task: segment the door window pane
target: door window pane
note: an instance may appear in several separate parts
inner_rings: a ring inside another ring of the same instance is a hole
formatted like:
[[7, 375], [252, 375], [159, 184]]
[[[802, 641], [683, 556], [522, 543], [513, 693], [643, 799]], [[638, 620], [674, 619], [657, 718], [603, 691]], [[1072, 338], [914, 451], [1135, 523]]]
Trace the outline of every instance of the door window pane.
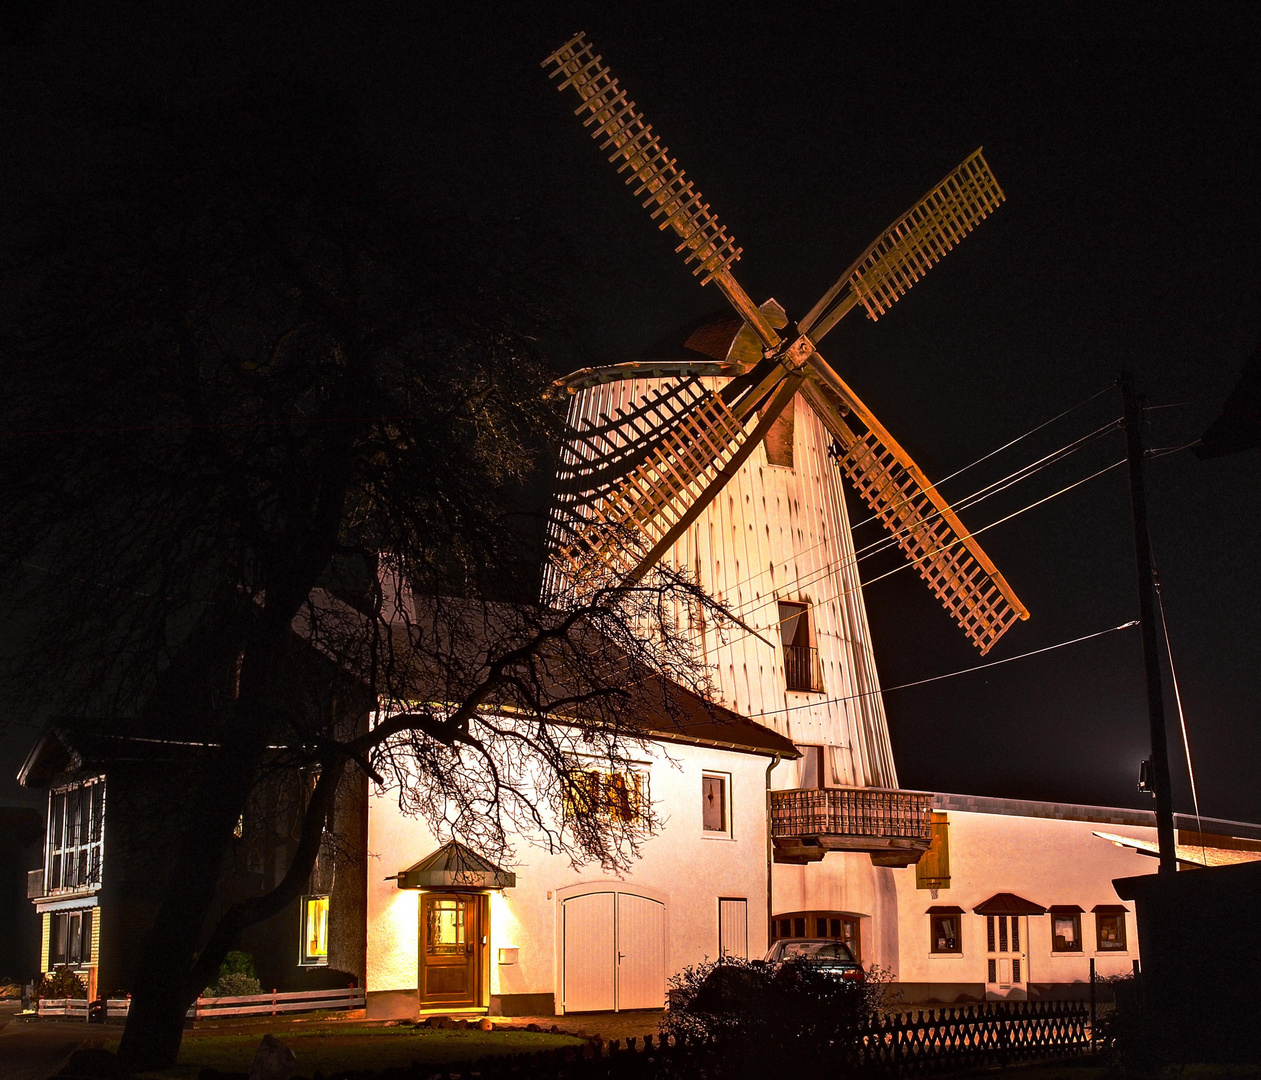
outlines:
[[466, 902], [458, 899], [434, 899], [426, 901], [428, 908], [427, 952], [431, 955], [453, 955], [465, 952], [466, 936]]

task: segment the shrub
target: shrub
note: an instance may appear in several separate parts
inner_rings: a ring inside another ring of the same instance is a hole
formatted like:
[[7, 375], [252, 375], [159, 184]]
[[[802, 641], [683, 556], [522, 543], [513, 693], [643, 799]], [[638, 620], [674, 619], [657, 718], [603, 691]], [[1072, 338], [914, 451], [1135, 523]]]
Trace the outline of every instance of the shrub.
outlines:
[[65, 999], [86, 999], [87, 995], [86, 987], [80, 978], [70, 967], [62, 965], [44, 976], [36, 990], [35, 998], [52, 1000]]
[[228, 953], [221, 964], [217, 981], [205, 989], [202, 996], [207, 997], [225, 997], [255, 995], [261, 993], [261, 986], [256, 974], [251, 954], [235, 950]]
[[859, 1032], [873, 1019], [883, 998], [885, 978], [877, 971], [864, 982], [847, 982], [805, 964], [766, 965], [760, 962], [727, 959], [690, 966], [671, 979], [670, 1007], [662, 1023], [662, 1034], [713, 1042], [717, 1053], [742, 1075], [782, 1075], [791, 1071], [833, 1068], [852, 1059]]

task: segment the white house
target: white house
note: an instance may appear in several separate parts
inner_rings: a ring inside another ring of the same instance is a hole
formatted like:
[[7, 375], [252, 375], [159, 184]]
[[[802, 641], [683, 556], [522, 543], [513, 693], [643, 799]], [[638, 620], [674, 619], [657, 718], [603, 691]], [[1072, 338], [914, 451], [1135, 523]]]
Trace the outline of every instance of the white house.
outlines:
[[370, 796], [366, 991], [370, 1016], [414, 1016], [417, 1012], [486, 1009], [496, 1014], [517, 1015], [661, 1007], [669, 975], [686, 965], [721, 955], [760, 956], [767, 937], [768, 897], [767, 788], [773, 763], [796, 754], [791, 743], [765, 728], [734, 716], [711, 717], [698, 712], [691, 722], [658, 721], [659, 729], [633, 757], [629, 776], [609, 776], [594, 757], [589, 772], [594, 785], [622, 795], [609, 800], [609, 813], [636, 815], [649, 798], [660, 825], [642, 840], [640, 857], [622, 877], [590, 866], [575, 870], [566, 856], [520, 841], [511, 870], [496, 867], [457, 844], [440, 845], [423, 821], [403, 813], [390, 790]]

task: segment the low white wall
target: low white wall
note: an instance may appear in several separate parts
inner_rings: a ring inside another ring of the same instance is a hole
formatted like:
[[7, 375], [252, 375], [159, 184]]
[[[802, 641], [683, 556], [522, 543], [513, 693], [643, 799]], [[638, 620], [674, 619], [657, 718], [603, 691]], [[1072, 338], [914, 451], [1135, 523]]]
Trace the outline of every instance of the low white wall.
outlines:
[[[1156, 872], [1156, 860], [1091, 835], [1096, 829], [1148, 840], [1154, 839], [1155, 829], [1081, 821], [950, 811], [948, 811], [951, 884], [933, 899], [929, 890], [916, 888], [915, 867], [890, 871], [896, 883], [901, 934], [898, 980], [905, 983], [985, 983], [987, 966], [985, 917], [972, 913], [973, 907], [999, 892], [1010, 892], [1045, 908], [1055, 904], [1081, 906], [1082, 952], [1052, 954], [1050, 915], [1028, 917], [1027, 983], [1082, 983], [1089, 979], [1089, 959], [1095, 958], [1099, 976], [1127, 973], [1138, 956], [1138, 939], [1132, 904], [1126, 918], [1127, 948], [1124, 952], [1097, 952], [1093, 906], [1122, 903], [1112, 885], [1112, 879]], [[931, 954], [929, 906], [954, 904], [966, 910], [961, 919], [962, 954]]]
[[[760, 956], [766, 937], [765, 789], [766, 757], [677, 744], [656, 744], [648, 761], [650, 794], [663, 825], [657, 835], [644, 842], [632, 871], [620, 879], [593, 866], [574, 870], [566, 858], [521, 841], [509, 868], [516, 873], [517, 887], [491, 894], [491, 995], [555, 993], [559, 1004], [558, 938], [559, 890], [582, 883], [613, 882], [629, 892], [637, 889], [667, 904], [667, 972], [718, 954], [718, 897], [747, 897], [750, 955]], [[410, 866], [439, 846], [425, 823], [400, 813], [395, 792], [374, 793], [369, 800], [368, 870], [367, 991], [416, 990], [418, 983], [418, 891], [401, 889], [386, 877]], [[701, 775], [709, 770], [731, 774], [732, 838], [711, 837], [702, 831]], [[498, 949], [512, 945], [519, 949], [517, 964], [498, 965]]]

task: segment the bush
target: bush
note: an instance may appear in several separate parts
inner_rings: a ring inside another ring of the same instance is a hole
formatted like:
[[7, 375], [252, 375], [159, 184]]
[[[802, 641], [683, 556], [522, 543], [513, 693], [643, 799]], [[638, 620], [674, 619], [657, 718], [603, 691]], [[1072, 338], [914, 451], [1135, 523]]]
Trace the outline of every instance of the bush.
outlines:
[[80, 978], [70, 967], [62, 965], [44, 976], [36, 990], [35, 998], [52, 1000], [67, 999], [86, 999], [87, 995], [86, 987]]
[[202, 996], [207, 997], [225, 997], [255, 995], [261, 993], [261, 987], [255, 971], [252, 954], [241, 951], [230, 951], [221, 964], [217, 981], [205, 989]]
[[716, 1051], [742, 1075], [777, 1075], [808, 1069], [831, 1069], [852, 1059], [859, 1032], [874, 1018], [883, 999], [885, 978], [874, 972], [866, 982], [847, 982], [805, 964], [766, 965], [760, 962], [727, 959], [690, 966], [671, 979], [670, 1006], [662, 1023], [662, 1034], [714, 1042]]

